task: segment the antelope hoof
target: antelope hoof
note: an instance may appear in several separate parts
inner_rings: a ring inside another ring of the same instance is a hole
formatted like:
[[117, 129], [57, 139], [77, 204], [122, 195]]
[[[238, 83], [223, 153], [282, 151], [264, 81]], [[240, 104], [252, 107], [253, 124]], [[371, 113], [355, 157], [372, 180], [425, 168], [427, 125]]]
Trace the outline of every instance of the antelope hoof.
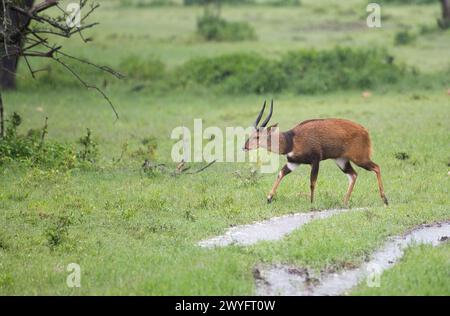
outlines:
[[389, 204], [388, 199], [385, 197], [383, 197], [383, 199], [385, 207], [387, 207]]
[[273, 196], [268, 196], [267, 199], [267, 203], [270, 204], [272, 202], [273, 198]]

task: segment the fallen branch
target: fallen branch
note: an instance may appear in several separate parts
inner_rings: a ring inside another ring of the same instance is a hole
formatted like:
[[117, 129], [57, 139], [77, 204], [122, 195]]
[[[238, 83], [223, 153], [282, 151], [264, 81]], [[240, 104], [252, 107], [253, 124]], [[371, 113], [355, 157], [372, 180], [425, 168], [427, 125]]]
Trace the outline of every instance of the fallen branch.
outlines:
[[173, 176], [184, 175], [182, 174], [189, 175], [197, 174], [202, 172], [214, 164], [217, 161], [215, 160], [196, 170], [192, 171], [190, 166], [186, 167], [185, 166], [186, 163], [184, 161], [180, 162], [174, 170], [168, 167], [164, 164], [155, 164], [146, 159], [140, 169], [145, 173], [149, 173], [160, 172], [167, 173]]

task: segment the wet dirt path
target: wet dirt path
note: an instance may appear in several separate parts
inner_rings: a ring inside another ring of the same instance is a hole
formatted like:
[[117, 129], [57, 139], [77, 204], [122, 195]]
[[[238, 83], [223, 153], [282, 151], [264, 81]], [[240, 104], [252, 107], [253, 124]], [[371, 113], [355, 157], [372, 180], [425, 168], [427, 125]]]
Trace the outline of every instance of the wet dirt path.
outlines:
[[303, 296], [308, 295], [312, 296], [327, 295], [343, 295], [347, 293], [360, 282], [376, 282], [382, 272], [391, 267], [400, 260], [403, 255], [405, 248], [416, 243], [420, 244], [423, 243], [435, 246], [447, 240], [450, 236], [450, 222], [445, 222], [420, 227], [403, 236], [394, 237], [387, 241], [382, 248], [377, 251], [371, 256], [369, 261], [357, 268], [349, 269], [344, 270], [338, 273], [324, 272], [320, 275], [315, 275], [306, 269], [282, 265], [259, 267], [255, 268], [254, 273], [256, 285], [256, 295], [290, 295]]
[[[251, 224], [232, 227], [223, 235], [204, 240], [199, 242], [198, 245], [205, 248], [220, 247], [231, 245], [250, 245], [262, 241], [271, 241], [280, 239], [294, 230], [314, 220], [327, 218], [337, 214], [343, 213], [349, 211], [349, 209], [331, 209], [333, 210], [318, 211], [303, 213], [299, 213], [272, 218], [268, 220]], [[364, 210], [362, 209], [352, 209], [355, 210]]]

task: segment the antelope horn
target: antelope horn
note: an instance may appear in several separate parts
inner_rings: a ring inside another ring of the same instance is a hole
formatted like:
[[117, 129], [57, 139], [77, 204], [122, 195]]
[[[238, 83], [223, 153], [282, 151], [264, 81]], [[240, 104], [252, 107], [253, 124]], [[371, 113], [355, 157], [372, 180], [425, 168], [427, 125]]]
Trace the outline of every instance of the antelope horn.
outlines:
[[272, 98], [271, 105], [269, 115], [267, 117], [261, 125], [261, 127], [266, 127], [266, 126], [270, 120], [272, 116], [273, 112], [273, 100]]
[[256, 128], [258, 127], [258, 123], [260, 122], [262, 115], [264, 112], [266, 104], [266, 100], [265, 100], [262, 108], [254, 124], [255, 129]]

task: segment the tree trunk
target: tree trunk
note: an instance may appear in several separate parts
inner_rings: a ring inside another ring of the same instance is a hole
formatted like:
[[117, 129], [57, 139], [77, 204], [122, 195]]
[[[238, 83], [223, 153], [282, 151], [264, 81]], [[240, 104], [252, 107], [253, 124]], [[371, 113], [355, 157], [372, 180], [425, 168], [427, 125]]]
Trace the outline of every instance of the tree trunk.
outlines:
[[[2, 57], [0, 63], [0, 89], [5, 90], [11, 90], [16, 88], [16, 74], [19, 58], [18, 56], [14, 55], [9, 55], [11, 56]], [[17, 12], [8, 9], [7, 14], [11, 22], [11, 26], [10, 27], [14, 30], [20, 29], [22, 27], [27, 26], [31, 19], [25, 17]], [[12, 43], [6, 44], [6, 49], [10, 52], [17, 51], [17, 49], [22, 47], [24, 40], [21, 36], [17, 36]], [[24, 0], [22, 6], [23, 8], [28, 9], [32, 7], [34, 3], [34, 0]], [[3, 48], [0, 52], [2, 56], [6, 55], [8, 53]], [[4, 19], [8, 17], [3, 17]]]
[[0, 92], [0, 138], [3, 138], [4, 136], [4, 122], [5, 124], [4, 117], [4, 110], [2, 98], [1, 91]]
[[441, 28], [445, 29], [450, 27], [450, 0], [439, 0], [441, 1], [442, 11], [442, 19], [439, 20], [438, 23]]

